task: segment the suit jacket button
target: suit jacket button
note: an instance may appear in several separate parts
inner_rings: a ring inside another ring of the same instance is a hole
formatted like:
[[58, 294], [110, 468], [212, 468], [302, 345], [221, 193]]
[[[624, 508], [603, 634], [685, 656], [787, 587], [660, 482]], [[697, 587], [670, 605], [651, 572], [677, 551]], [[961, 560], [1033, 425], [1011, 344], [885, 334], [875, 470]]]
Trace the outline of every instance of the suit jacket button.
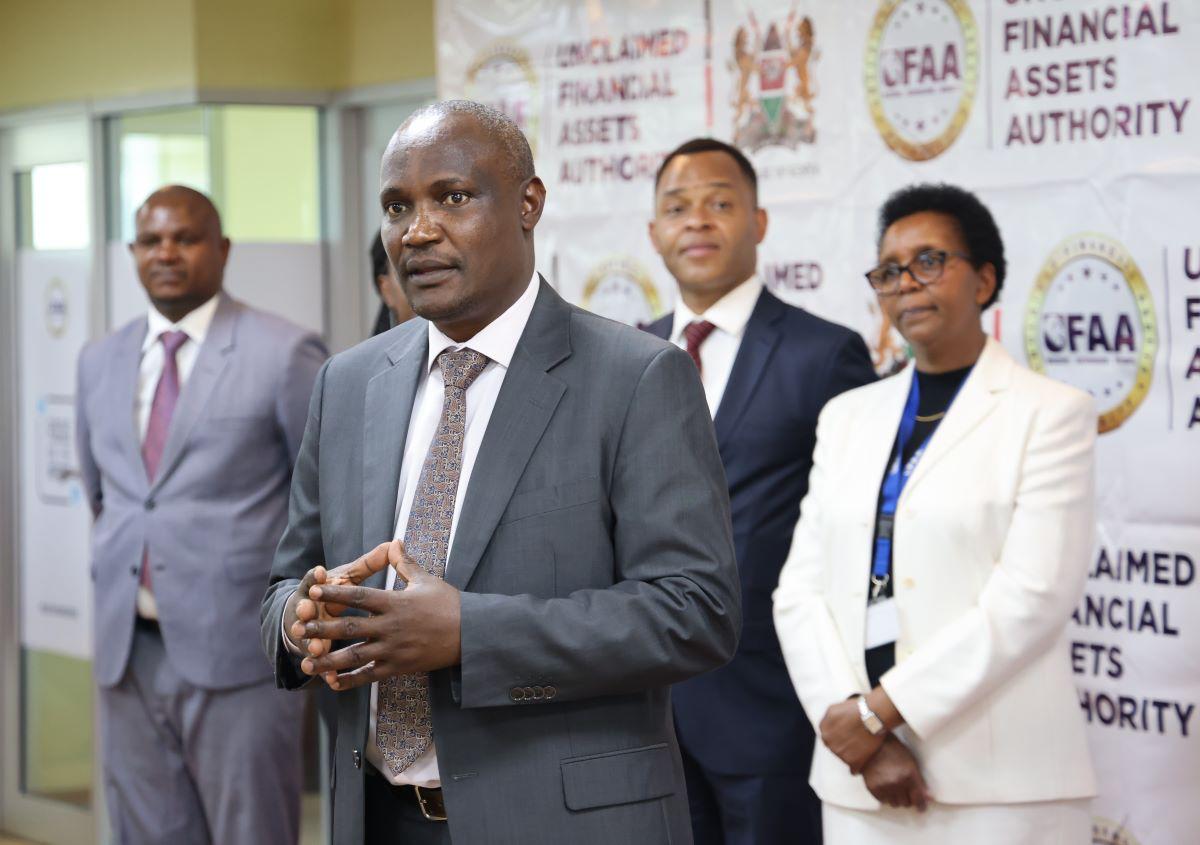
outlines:
[[546, 700], [552, 699], [556, 696], [557, 692], [556, 687], [549, 685], [544, 687], [544, 692]]
[[139, 568], [137, 565], [133, 565], [130, 570], [132, 575], [136, 578], [139, 574]]
[[510, 699], [515, 702], [523, 701], [524, 697], [524, 691], [519, 687], [515, 687], [510, 690]]
[[534, 691], [532, 687], [524, 687], [523, 691], [525, 700], [530, 700], [534, 699]]
[[156, 505], [156, 501], [152, 498], [147, 498], [144, 503], [144, 507], [146, 511], [151, 511], [155, 509]]
[[361, 757], [360, 752], [357, 748], [352, 751], [352, 758], [353, 764], [356, 769], [361, 769]]
[[536, 700], [540, 700], [544, 698], [544, 688], [541, 686], [533, 686], [533, 698]]

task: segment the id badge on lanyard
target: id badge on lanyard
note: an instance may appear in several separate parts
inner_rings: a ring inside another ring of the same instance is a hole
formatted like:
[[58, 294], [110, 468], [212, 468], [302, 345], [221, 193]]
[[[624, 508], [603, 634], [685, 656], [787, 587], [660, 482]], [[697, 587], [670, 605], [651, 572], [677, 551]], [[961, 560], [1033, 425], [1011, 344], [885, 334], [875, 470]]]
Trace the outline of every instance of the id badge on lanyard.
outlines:
[[895, 453], [883, 485], [877, 523], [877, 534], [872, 562], [871, 589], [867, 611], [865, 638], [865, 647], [869, 649], [896, 642], [899, 632], [899, 620], [895, 600], [882, 594], [891, 580], [891, 564], [895, 514], [899, 499], [925, 448], [925, 442], [920, 445], [909, 460], [902, 463], [904, 450], [914, 431], [919, 403], [919, 384], [914, 373], [896, 441]]
[[899, 635], [899, 619], [895, 600], [889, 597], [872, 600], [867, 606], [866, 627], [864, 645], [867, 650], [896, 642]]

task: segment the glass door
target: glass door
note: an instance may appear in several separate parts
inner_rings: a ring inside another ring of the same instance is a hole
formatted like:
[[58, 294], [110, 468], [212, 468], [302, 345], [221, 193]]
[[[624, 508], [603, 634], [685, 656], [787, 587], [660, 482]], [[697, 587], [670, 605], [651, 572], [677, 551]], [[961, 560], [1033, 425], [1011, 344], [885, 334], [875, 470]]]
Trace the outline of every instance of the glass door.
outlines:
[[[109, 223], [105, 254], [108, 289], [107, 329], [113, 330], [146, 312], [148, 304], [127, 246], [134, 239], [136, 210], [151, 192], [166, 184], [183, 184], [210, 195], [221, 214], [223, 230], [233, 244], [224, 277], [224, 289], [236, 298], [318, 332], [325, 331], [325, 278], [320, 227], [320, 113], [316, 108], [290, 106], [202, 105], [125, 113], [110, 117], [105, 124], [111, 193], [107, 200]], [[323, 842], [322, 795], [317, 773], [327, 770], [317, 739], [316, 714], [310, 709], [296, 731], [303, 734], [308, 777], [302, 802], [301, 845], [319, 845]]]
[[3, 299], [7, 316], [4, 384], [4, 445], [6, 521], [1, 548], [0, 573], [8, 593], [3, 621], [3, 787], [0, 825], [12, 832], [50, 843], [95, 842], [95, 770], [91, 665], [91, 585], [88, 563], [89, 515], [80, 479], [74, 444], [74, 368], [79, 351], [89, 338], [92, 323], [89, 129], [85, 119], [17, 127], [5, 138], [4, 198], [6, 224]]

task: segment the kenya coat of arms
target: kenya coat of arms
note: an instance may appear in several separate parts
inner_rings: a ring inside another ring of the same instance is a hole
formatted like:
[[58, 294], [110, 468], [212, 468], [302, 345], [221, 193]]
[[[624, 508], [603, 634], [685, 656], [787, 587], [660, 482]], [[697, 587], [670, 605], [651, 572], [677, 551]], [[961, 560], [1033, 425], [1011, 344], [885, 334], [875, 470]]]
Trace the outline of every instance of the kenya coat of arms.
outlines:
[[729, 69], [736, 81], [731, 98], [733, 113], [733, 140], [736, 145], [750, 152], [769, 146], [781, 146], [791, 149], [816, 142], [814, 99], [817, 93], [810, 66], [820, 57], [815, 47], [814, 28], [810, 16], [798, 18], [793, 11], [782, 26], [771, 20], [764, 36], [753, 12], [749, 16], [749, 24], [739, 26], [734, 33]]

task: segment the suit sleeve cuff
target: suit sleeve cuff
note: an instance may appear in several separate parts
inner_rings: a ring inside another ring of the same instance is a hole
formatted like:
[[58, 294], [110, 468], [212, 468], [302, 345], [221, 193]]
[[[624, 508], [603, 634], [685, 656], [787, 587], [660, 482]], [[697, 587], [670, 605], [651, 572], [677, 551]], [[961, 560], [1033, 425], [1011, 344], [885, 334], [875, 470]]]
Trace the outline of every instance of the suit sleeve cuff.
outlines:
[[281, 615], [280, 629], [280, 633], [283, 645], [289, 654], [295, 657], [303, 658], [303, 653], [301, 649], [292, 642], [284, 627], [284, 619]]

